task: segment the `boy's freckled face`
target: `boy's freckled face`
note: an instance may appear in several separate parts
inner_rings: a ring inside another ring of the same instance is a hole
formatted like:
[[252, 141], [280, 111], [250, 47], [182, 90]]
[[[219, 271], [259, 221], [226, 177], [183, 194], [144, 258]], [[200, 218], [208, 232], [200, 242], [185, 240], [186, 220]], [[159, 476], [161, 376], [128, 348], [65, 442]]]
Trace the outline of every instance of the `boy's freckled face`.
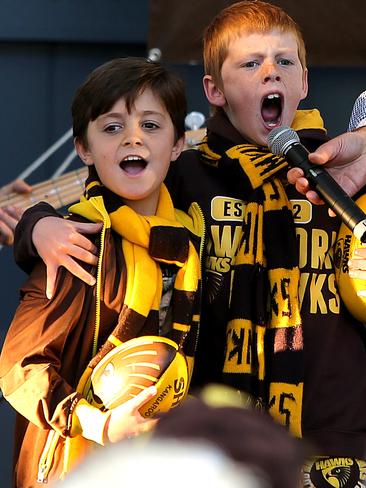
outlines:
[[276, 29], [268, 33], [262, 33], [244, 34], [237, 38], [232, 40], [229, 46], [228, 55], [222, 66], [222, 83], [223, 107], [230, 120], [240, 133], [252, 142], [262, 145], [267, 145], [267, 135], [273, 128], [283, 125], [291, 125], [294, 115], [299, 103], [307, 94], [307, 70], [302, 67], [298, 54], [298, 47], [295, 35], [290, 32], [282, 33]]
[[161, 184], [166, 176], [171, 161], [175, 160], [180, 152], [179, 142], [175, 145], [175, 133], [173, 124], [169, 114], [160, 99], [156, 97], [150, 89], [146, 89], [143, 93], [138, 96], [128, 113], [124, 99], [118, 100], [109, 112], [101, 115], [94, 121], [89, 122], [87, 133], [88, 148], [83, 147], [77, 140], [76, 145], [79, 154], [87, 165], [94, 164], [101, 182], [114, 193], [122, 197], [124, 201], [133, 207], [138, 204], [137, 210], [144, 214], [154, 213], [159, 194]]

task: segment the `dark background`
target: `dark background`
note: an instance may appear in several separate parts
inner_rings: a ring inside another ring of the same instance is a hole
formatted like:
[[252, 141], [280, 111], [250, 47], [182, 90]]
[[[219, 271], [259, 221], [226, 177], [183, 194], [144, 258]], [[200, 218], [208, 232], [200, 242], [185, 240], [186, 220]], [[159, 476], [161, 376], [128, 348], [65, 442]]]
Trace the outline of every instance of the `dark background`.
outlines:
[[[129, 55], [146, 56], [151, 48], [158, 47], [162, 50], [162, 61], [182, 75], [186, 82], [190, 110], [198, 110], [208, 116], [208, 108], [201, 87], [202, 67], [200, 51], [202, 29], [217, 11], [232, 2], [213, 0], [188, 1], [166, 0], [98, 0], [0, 0], [0, 134], [1, 160], [0, 187], [17, 177], [25, 168], [65, 133], [71, 126], [69, 107], [75, 89], [92, 69], [111, 58]], [[331, 136], [346, 130], [353, 103], [358, 94], [366, 88], [366, 45], [363, 22], [366, 17], [366, 0], [309, 0], [302, 2], [284, 0], [272, 2], [284, 7], [302, 26], [308, 49], [310, 89], [304, 108], [317, 107], [322, 111]], [[26, 276], [13, 264], [12, 249], [4, 248], [0, 251], [1, 280], [0, 285], [0, 346], [18, 301], [18, 288]], [[14, 415], [5, 401], [0, 406], [0, 487], [10, 488], [11, 436]], [[72, 148], [70, 141], [27, 179], [34, 184], [48, 179]], [[70, 169], [82, 165], [76, 160]]]

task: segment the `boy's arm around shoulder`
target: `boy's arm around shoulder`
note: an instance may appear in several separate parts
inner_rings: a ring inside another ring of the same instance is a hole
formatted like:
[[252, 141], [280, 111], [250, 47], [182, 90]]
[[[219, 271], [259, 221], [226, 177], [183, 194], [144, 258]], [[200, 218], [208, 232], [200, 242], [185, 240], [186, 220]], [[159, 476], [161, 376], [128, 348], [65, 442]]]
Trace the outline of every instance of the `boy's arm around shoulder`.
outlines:
[[97, 249], [92, 240], [82, 234], [93, 234], [101, 230], [101, 224], [86, 222], [76, 222], [64, 219], [49, 205], [43, 202], [28, 210], [21, 220], [16, 230], [14, 250], [16, 261], [25, 272], [30, 272], [38, 256], [45, 262], [47, 269], [46, 294], [48, 298], [52, 297], [59, 266], [63, 266], [76, 276], [90, 285], [94, 285], [95, 279], [75, 259], [94, 265], [97, 260]]

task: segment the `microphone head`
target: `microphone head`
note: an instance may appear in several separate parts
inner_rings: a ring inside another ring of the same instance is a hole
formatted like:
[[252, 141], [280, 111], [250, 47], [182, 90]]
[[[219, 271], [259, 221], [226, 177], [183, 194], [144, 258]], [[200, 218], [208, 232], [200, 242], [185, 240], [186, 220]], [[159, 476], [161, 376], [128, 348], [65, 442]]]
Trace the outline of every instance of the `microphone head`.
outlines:
[[298, 134], [294, 130], [287, 126], [282, 126], [272, 130], [268, 135], [267, 142], [268, 140], [268, 146], [272, 153], [279, 156], [285, 154], [287, 148], [291, 145], [295, 143], [299, 143], [300, 141]]
[[353, 131], [357, 129], [366, 125], [366, 91], [364, 91], [356, 100], [353, 108], [349, 123], [348, 131]]

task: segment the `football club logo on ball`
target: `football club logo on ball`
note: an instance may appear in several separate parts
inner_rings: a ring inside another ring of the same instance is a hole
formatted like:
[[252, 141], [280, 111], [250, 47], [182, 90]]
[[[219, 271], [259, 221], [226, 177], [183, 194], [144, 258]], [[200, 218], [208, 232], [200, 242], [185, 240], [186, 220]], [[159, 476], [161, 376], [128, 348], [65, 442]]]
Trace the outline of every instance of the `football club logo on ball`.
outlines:
[[120, 345], [112, 350], [100, 361], [91, 374], [91, 383], [92, 403], [103, 410], [109, 410], [129, 400], [145, 389], [153, 385], [157, 386], [157, 394], [140, 408], [141, 415], [150, 418], [174, 408], [186, 396], [189, 382], [187, 361], [183, 353], [175, 342], [164, 337], [156, 336], [141, 336]]

